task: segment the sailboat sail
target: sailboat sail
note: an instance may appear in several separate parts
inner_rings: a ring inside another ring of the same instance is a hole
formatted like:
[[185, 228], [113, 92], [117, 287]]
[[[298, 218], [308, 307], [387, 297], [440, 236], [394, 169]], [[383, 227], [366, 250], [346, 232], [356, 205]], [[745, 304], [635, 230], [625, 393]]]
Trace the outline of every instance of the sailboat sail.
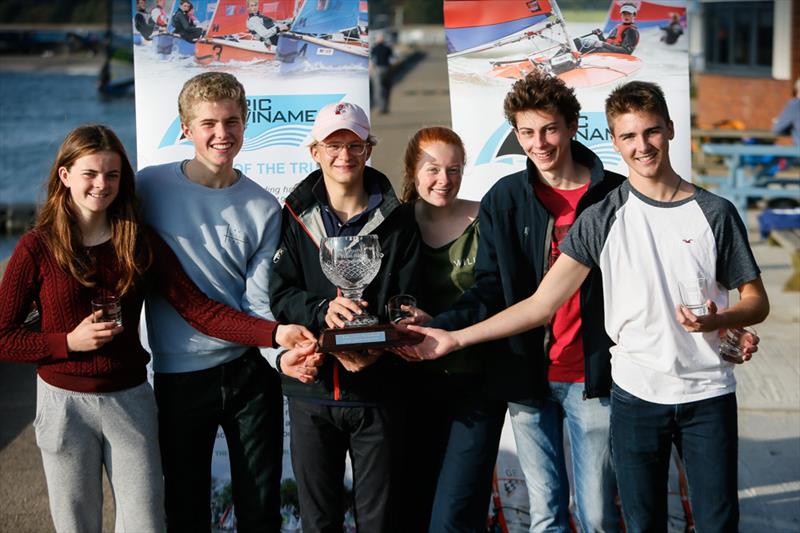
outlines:
[[557, 22], [550, 0], [496, 0], [492, 2], [491, 9], [486, 9], [486, 4], [481, 0], [445, 0], [444, 7], [445, 32], [449, 55], [457, 55], [470, 53], [501, 45], [505, 39], [520, 33], [528, 31], [534, 26]]
[[219, 0], [214, 14], [206, 32], [206, 37], [210, 39], [216, 37], [223, 37], [238, 34], [246, 30], [246, 25], [248, 16], [246, 2], [239, 0]]
[[281, 63], [281, 72], [287, 73], [306, 67], [344, 67], [367, 68], [369, 53], [367, 30], [368, 24], [367, 0], [306, 0], [295, 18], [290, 30], [281, 34], [278, 44], [278, 59]]
[[320, 37], [343, 33], [357, 29], [362, 7], [366, 8], [366, 2], [357, 0], [306, 0], [294, 21], [291, 28], [293, 32]]
[[[264, 42], [254, 36], [247, 28], [249, 14], [246, 0], [219, 0], [207, 29], [205, 37], [197, 42], [195, 53], [197, 61], [203, 63], [237, 61], [247, 62], [254, 61], [267, 61], [275, 59], [275, 46], [268, 42]], [[268, 17], [275, 21], [291, 21], [297, 0], [272, 0], [259, 3], [259, 13]]]

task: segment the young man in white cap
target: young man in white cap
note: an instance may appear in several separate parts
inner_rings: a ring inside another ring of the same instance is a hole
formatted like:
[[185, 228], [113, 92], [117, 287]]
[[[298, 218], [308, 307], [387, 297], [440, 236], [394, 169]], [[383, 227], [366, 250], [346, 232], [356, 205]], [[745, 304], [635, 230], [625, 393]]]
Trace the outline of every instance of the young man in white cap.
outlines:
[[[270, 283], [270, 299], [273, 312], [280, 319], [291, 317], [317, 334], [323, 328], [341, 328], [363, 309], [384, 319], [387, 298], [400, 293], [411, 293], [419, 242], [412, 209], [400, 204], [387, 177], [365, 164], [375, 144], [367, 114], [357, 105], [339, 102], [320, 109], [313, 127], [310, 154], [320, 167], [299, 183], [285, 201], [280, 245], [275, 255]], [[389, 509], [393, 459], [398, 449], [395, 437], [401, 411], [391, 403], [400, 363], [394, 356], [373, 350], [361, 353], [335, 353], [326, 358], [315, 383], [305, 385], [294, 380], [284, 380], [284, 394], [289, 397], [292, 463], [298, 486], [300, 510], [304, 532], [341, 531], [344, 511], [343, 482], [346, 454], [349, 450], [353, 468], [354, 515], [358, 531], [383, 532], [394, 528]], [[356, 302], [337, 295], [337, 289], [323, 274], [319, 259], [319, 243], [324, 237], [364, 235], [378, 235], [383, 256], [379, 273], [365, 291], [362, 302]]]
[[639, 33], [638, 29], [634, 23], [637, 12], [635, 5], [628, 3], [624, 3], [620, 8], [620, 17], [623, 21], [612, 29], [610, 33], [604, 38], [600, 32], [598, 36], [599, 40], [594, 43], [594, 48], [587, 51], [587, 53], [598, 52], [608, 52], [632, 55], [639, 41]]

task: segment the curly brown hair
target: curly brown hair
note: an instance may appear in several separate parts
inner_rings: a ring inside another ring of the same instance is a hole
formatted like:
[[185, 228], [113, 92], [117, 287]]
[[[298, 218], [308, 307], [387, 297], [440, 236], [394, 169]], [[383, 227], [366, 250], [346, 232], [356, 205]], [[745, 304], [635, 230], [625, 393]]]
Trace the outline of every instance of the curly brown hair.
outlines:
[[190, 78], [183, 86], [178, 98], [178, 107], [180, 119], [182, 124], [189, 126], [194, 117], [196, 105], [201, 102], [216, 102], [227, 99], [233, 100], [240, 109], [243, 122], [247, 120], [247, 102], [244, 88], [235, 76], [222, 72], [206, 72]]
[[422, 156], [423, 146], [432, 143], [439, 142], [456, 146], [461, 154], [462, 165], [466, 163], [466, 152], [462, 139], [450, 128], [437, 126], [423, 128], [417, 131], [408, 142], [404, 158], [404, 171], [401, 201], [406, 202], [415, 201], [419, 196], [415, 184], [416, 168]]
[[568, 126], [577, 123], [581, 107], [573, 89], [569, 87], [559, 78], [550, 76], [537, 70], [529, 73], [526, 77], [515, 82], [504, 101], [504, 109], [505, 117], [512, 126], [516, 128], [516, 113], [532, 110], [541, 110], [551, 113], [559, 113], [563, 118]]
[[134, 172], [121, 141], [112, 130], [102, 125], [85, 125], [76, 128], [67, 134], [59, 149], [47, 180], [47, 198], [36, 221], [35, 228], [43, 237], [60, 267], [84, 286], [92, 287], [96, 266], [89, 261], [83, 250], [82, 238], [69, 189], [62, 182], [59, 176], [59, 168], [70, 169], [77, 160], [84, 156], [102, 152], [116, 153], [120, 157], [121, 168], [119, 190], [117, 196], [108, 208], [107, 213], [112, 233], [111, 240], [119, 263], [120, 273], [117, 288], [120, 295], [125, 294], [149, 266], [152, 260], [152, 252], [143, 234], [143, 225], [139, 222], [138, 203], [135, 192]]
[[639, 81], [633, 81], [616, 87], [608, 96], [605, 103], [605, 111], [608, 125], [613, 135], [614, 120], [620, 115], [633, 112], [649, 112], [660, 116], [667, 122], [671, 121], [664, 93], [659, 85], [651, 82]]

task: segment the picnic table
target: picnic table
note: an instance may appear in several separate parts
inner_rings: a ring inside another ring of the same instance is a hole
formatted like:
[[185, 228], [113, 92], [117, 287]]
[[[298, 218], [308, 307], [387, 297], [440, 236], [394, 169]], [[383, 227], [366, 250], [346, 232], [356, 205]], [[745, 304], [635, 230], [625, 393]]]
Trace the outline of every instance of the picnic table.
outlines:
[[[746, 211], [748, 199], [763, 199], [784, 198], [794, 200], [800, 204], [800, 166], [800, 147], [796, 146], [742, 144], [744, 143], [724, 144], [706, 143], [701, 148], [706, 155], [721, 157], [728, 169], [728, 174], [723, 176], [700, 175], [695, 177], [700, 181], [718, 184], [716, 192], [729, 200], [734, 204], [742, 219], [747, 223]], [[791, 170], [787, 174], [783, 172], [780, 177], [763, 173], [763, 163], [753, 161], [763, 157], [788, 158]]]

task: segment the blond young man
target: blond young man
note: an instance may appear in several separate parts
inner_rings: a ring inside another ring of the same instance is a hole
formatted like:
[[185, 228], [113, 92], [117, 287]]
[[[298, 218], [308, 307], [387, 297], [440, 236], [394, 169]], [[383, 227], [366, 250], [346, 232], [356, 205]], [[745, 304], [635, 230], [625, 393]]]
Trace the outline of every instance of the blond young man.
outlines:
[[[279, 376], [269, 365], [296, 379], [313, 382], [320, 359], [311, 343], [286, 352], [253, 349], [201, 335], [182, 319], [168, 303], [154, 295], [146, 300], [148, 339], [153, 352], [154, 382], [159, 411], [160, 444], [165, 478], [167, 523], [168, 531], [207, 531], [210, 523], [211, 455], [218, 427], [223, 427], [228, 446], [238, 531], [280, 531], [281, 522], [279, 494], [283, 451], [283, 407]], [[156, 229], [177, 255], [188, 275], [206, 294], [237, 309], [266, 318], [273, 318], [267, 291], [269, 266], [280, 236], [280, 207], [277, 199], [232, 166], [243, 143], [247, 109], [243, 86], [229, 73], [208, 72], [187, 80], [177, 100], [183, 134], [194, 144], [194, 158], [142, 169], [137, 175], [137, 189], [143, 203], [145, 221]]]

